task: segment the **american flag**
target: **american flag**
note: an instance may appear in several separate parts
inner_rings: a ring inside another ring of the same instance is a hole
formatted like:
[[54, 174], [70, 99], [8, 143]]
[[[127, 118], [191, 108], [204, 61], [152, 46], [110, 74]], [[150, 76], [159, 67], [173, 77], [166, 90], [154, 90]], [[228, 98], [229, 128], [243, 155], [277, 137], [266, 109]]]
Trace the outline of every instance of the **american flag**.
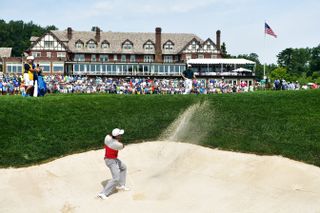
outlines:
[[265, 25], [265, 34], [268, 34], [275, 37], [276, 39], [277, 37], [277, 36], [266, 22]]

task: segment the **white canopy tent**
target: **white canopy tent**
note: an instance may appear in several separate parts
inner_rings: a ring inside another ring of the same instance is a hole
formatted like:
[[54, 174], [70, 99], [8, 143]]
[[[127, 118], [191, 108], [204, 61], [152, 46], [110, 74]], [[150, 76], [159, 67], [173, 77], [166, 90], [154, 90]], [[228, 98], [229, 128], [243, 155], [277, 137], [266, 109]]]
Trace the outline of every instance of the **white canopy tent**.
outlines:
[[238, 68], [232, 71], [235, 72], [252, 72], [252, 70], [248, 69], [246, 69], [241, 67], [239, 68]]
[[187, 64], [227, 64], [244, 65], [248, 64], [249, 65], [255, 65], [256, 63], [252, 61], [245, 59], [189, 59], [187, 62]]
[[210, 74], [210, 73], [214, 74], [218, 72], [219, 73], [231, 73], [232, 76], [235, 73], [245, 73], [245, 72], [254, 74], [253, 73], [255, 72], [256, 63], [253, 61], [248, 60], [239, 58], [235, 59], [208, 58], [204, 59], [189, 59], [186, 64], [189, 64], [196, 69], [199, 68], [197, 69], [208, 70], [203, 72], [206, 74]]

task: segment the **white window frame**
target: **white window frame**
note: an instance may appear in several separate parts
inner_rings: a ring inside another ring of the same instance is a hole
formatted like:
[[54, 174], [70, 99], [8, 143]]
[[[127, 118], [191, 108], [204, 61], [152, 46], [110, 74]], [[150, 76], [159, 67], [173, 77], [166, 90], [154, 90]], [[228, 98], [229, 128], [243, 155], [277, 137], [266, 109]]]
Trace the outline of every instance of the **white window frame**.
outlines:
[[126, 62], [127, 60], [127, 56], [125, 55], [121, 55], [121, 62]]
[[101, 48], [104, 49], [108, 49], [110, 46], [110, 44], [106, 42], [104, 42], [101, 44]]
[[46, 40], [44, 42], [44, 48], [46, 49], [50, 49], [54, 48], [54, 41], [50, 41]]
[[167, 41], [164, 45], [163, 49], [164, 47], [164, 50], [173, 50], [174, 46], [174, 45], [171, 41]]
[[66, 58], [66, 53], [64, 52], [57, 52], [57, 58]]
[[136, 55], [130, 55], [130, 62], [136, 62]]
[[46, 54], [48, 58], [51, 58], [52, 57], [52, 53], [51, 52], [47, 52]]
[[95, 61], [93, 62], [97, 61], [96, 55], [94, 54], [92, 54], [91, 57], [91, 61]]
[[87, 48], [90, 49], [96, 49], [96, 45], [97, 46], [95, 42], [92, 40], [91, 40], [87, 42]]
[[32, 52], [32, 56], [36, 58], [39, 57], [41, 57], [41, 52]]
[[74, 59], [76, 61], [85, 61], [85, 55], [83, 54], [75, 54]]
[[164, 63], [173, 63], [173, 56], [171, 55], [165, 55], [164, 58]]
[[154, 62], [154, 58], [153, 55], [144, 55], [144, 62], [148, 63], [153, 62]]
[[149, 42], [145, 43], [144, 48], [144, 50], [149, 51], [151, 51], [155, 49], [154, 45], [151, 41], [147, 41]]
[[84, 43], [80, 41], [77, 41], [75, 45], [76, 49], [82, 49], [84, 47]]
[[100, 55], [99, 58], [100, 61], [103, 62], [108, 62], [109, 60], [109, 56], [107, 55]]
[[124, 44], [123, 42], [122, 49], [125, 50], [132, 50], [133, 49], [133, 45], [132, 42], [128, 41], [127, 40]]

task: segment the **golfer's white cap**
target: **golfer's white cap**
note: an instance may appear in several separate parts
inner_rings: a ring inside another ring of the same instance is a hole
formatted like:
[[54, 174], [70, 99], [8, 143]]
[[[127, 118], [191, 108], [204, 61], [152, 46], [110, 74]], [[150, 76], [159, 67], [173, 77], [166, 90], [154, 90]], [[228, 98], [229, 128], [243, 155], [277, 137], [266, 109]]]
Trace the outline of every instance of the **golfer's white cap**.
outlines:
[[113, 128], [112, 135], [112, 136], [117, 137], [115, 136], [123, 135], [124, 134], [124, 130], [123, 129], [115, 128], [114, 130]]
[[29, 56], [25, 59], [30, 60], [34, 60], [34, 56]]

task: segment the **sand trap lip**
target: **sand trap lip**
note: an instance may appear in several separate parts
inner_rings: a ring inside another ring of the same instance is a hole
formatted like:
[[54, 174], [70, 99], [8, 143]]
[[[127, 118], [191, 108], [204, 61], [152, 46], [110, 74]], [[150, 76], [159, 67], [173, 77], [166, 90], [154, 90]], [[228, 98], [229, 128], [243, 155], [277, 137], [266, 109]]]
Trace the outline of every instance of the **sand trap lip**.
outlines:
[[280, 157], [272, 156], [260, 156], [222, 151], [210, 149], [195, 145], [175, 142], [148, 142], [144, 143], [129, 145], [120, 153], [120, 158], [128, 165], [128, 185], [133, 189], [129, 192], [121, 192], [114, 194], [107, 200], [103, 201], [96, 198], [96, 194], [102, 189], [102, 183], [111, 178], [110, 174], [103, 161], [104, 150], [94, 151], [73, 155], [42, 165], [16, 169], [0, 169], [0, 212], [101, 212], [102, 208], [106, 212], [236, 212], [320, 212], [320, 168]]

